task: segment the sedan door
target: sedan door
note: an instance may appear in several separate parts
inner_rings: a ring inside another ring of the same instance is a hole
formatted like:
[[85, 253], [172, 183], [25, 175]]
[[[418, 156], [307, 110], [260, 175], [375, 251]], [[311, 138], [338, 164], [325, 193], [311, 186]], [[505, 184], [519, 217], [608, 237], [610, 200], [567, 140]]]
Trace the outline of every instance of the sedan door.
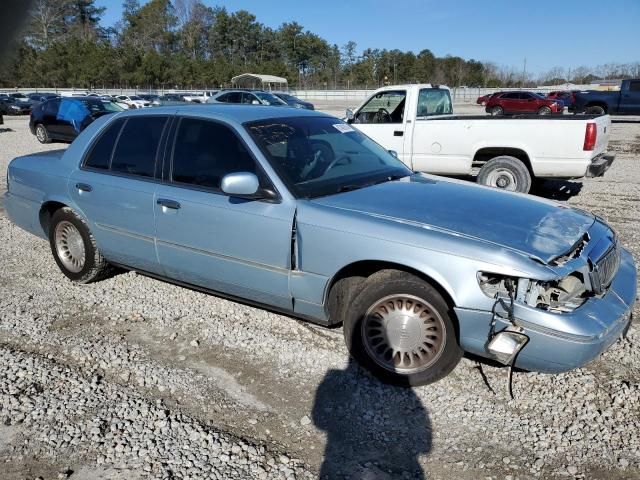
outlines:
[[254, 172], [264, 187], [273, 188], [246, 144], [229, 125], [212, 120], [185, 117], [180, 120], [176, 130], [170, 169], [168, 163], [163, 173], [164, 183], [158, 187], [154, 205], [156, 218], [157, 252], [166, 276], [187, 283], [285, 309], [292, 309], [289, 281], [291, 266], [291, 241], [295, 204], [291, 202], [249, 200], [225, 195], [220, 188], [221, 180], [227, 174], [237, 172]]
[[110, 124], [91, 148], [81, 167], [71, 175], [69, 186], [71, 196], [87, 220], [100, 250], [109, 261], [153, 273], [161, 274], [155, 248], [154, 195], [158, 183], [156, 179], [156, 163], [160, 155], [163, 133], [168, 120], [167, 116], [155, 116], [146, 115], [119, 119]]

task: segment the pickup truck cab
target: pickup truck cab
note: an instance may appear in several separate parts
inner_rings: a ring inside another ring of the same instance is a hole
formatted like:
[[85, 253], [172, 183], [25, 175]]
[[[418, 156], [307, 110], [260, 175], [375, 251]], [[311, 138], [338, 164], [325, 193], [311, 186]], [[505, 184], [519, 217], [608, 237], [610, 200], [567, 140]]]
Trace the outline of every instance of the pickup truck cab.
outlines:
[[575, 113], [601, 114], [636, 115], [640, 115], [640, 79], [632, 79], [628, 80], [623, 80], [619, 91], [582, 91], [575, 94], [575, 101], [569, 110]]
[[375, 91], [355, 112], [347, 109], [347, 122], [393, 152], [414, 171], [451, 176], [465, 176], [477, 174], [478, 183], [508, 190], [527, 193], [535, 179], [554, 178], [578, 178], [588, 176], [602, 176], [614, 160], [614, 156], [606, 154], [610, 130], [611, 120], [609, 116], [541, 116], [537, 115], [505, 116], [455, 116], [448, 87], [429, 84], [384, 87]]

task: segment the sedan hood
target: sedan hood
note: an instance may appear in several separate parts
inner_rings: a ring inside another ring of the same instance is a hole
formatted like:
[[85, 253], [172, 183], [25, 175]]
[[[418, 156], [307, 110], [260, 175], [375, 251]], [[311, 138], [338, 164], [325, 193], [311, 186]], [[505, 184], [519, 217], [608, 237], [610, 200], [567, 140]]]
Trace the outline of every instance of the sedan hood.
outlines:
[[400, 181], [393, 181], [357, 190], [315, 199], [314, 203], [399, 222], [417, 224], [488, 242], [520, 252], [545, 264], [572, 250], [596, 219], [593, 215], [550, 201], [531, 196], [510, 193], [487, 187], [481, 187], [460, 181], [442, 180], [435, 177], [417, 175]]

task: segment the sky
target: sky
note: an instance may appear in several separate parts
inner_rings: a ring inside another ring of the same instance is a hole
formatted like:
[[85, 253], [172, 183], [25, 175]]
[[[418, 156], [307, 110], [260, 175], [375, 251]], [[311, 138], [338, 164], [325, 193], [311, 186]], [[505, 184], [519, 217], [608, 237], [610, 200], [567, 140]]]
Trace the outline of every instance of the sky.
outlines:
[[[428, 47], [436, 56], [453, 55], [522, 69], [526, 57], [526, 71], [539, 74], [557, 66], [563, 67], [594, 66], [607, 63], [640, 62], [640, 0], [538, 0], [534, 2], [514, 0], [316, 0], [204, 0], [205, 5], [226, 7], [231, 12], [244, 9], [256, 15], [258, 21], [274, 29], [285, 22], [296, 21], [332, 44], [342, 45], [351, 40], [357, 43], [359, 52], [366, 48], [410, 50], [416, 52]], [[105, 26], [113, 25], [122, 16], [121, 0], [96, 0], [97, 4], [107, 8], [102, 20]]]

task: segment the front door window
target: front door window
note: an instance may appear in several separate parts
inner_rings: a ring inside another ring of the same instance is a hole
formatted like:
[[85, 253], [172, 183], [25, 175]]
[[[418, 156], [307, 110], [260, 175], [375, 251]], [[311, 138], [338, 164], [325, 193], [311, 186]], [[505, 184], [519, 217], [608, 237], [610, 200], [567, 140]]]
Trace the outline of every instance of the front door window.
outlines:
[[381, 92], [375, 95], [357, 112], [354, 123], [361, 124], [378, 124], [385, 123], [396, 124], [403, 123], [406, 100], [406, 91], [401, 90], [395, 91], [387, 91]]

